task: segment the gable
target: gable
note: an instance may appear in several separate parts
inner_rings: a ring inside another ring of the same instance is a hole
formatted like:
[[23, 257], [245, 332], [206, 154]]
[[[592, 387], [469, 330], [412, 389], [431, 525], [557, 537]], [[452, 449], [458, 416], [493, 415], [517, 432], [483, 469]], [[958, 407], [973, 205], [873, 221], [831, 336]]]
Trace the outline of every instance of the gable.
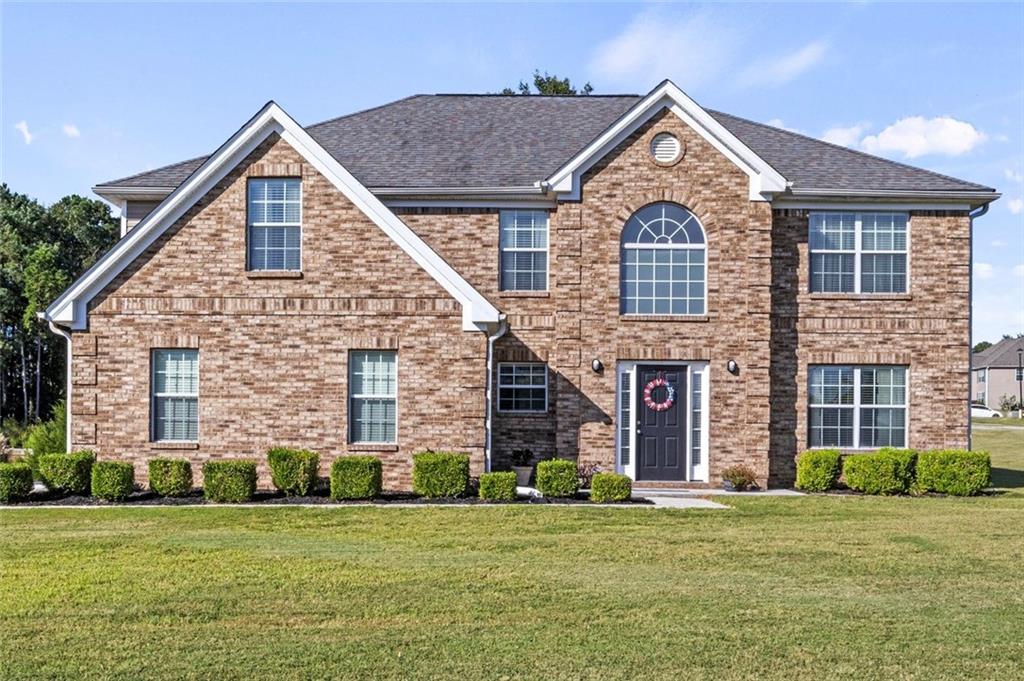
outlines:
[[477, 291], [392, 212], [362, 185], [275, 103], [270, 102], [226, 142], [153, 211], [56, 300], [43, 315], [50, 321], [77, 330], [86, 329], [89, 302], [215, 187], [230, 172], [272, 135], [278, 135], [425, 271], [462, 306], [464, 330], [481, 330], [499, 321], [500, 313]]

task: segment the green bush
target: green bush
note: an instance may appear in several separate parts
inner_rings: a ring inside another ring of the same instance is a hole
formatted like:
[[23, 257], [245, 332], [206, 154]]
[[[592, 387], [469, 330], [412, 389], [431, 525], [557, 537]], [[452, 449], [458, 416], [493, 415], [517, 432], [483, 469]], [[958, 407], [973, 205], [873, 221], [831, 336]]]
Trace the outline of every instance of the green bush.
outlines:
[[413, 454], [413, 469], [412, 480], [413, 490], [416, 494], [427, 497], [455, 497], [465, 493], [469, 480], [469, 456], [465, 454], [446, 452], [428, 452]]
[[908, 492], [914, 480], [915, 463], [917, 455], [915, 451], [906, 449], [884, 448], [875, 453], [852, 455], [845, 458], [843, 462], [843, 476], [847, 485], [853, 490], [869, 494], [900, 494]]
[[96, 458], [95, 453], [86, 450], [70, 453], [54, 453], [44, 454], [38, 457], [39, 473], [44, 484], [52, 491], [61, 493], [85, 495], [89, 494], [91, 479], [91, 470]]
[[335, 500], [354, 499], [370, 499], [380, 495], [382, 484], [382, 465], [380, 459], [374, 456], [347, 456], [336, 459], [332, 464], [330, 471], [330, 497]]
[[512, 472], [492, 472], [481, 475], [479, 482], [479, 498], [494, 501], [513, 501], [517, 498], [516, 489], [516, 474]]
[[273, 484], [279, 490], [289, 496], [305, 496], [311, 492], [315, 484], [319, 461], [319, 455], [311, 451], [277, 447], [268, 450], [267, 455]]
[[536, 487], [544, 496], [553, 497], [573, 497], [579, 489], [579, 482], [576, 462], [562, 459], [550, 459], [538, 463], [536, 467]]
[[630, 500], [632, 492], [632, 481], [628, 476], [609, 472], [600, 472], [593, 475], [591, 483], [590, 500], [597, 503], [621, 502]]
[[191, 493], [193, 484], [193, 474], [190, 462], [182, 459], [158, 458], [150, 460], [148, 468], [149, 486], [158, 495], [166, 497], [186, 497]]
[[839, 449], [816, 449], [803, 452], [797, 460], [796, 487], [801, 490], [812, 492], [822, 492], [834, 487], [839, 477], [842, 467], [842, 457]]
[[249, 501], [255, 493], [257, 478], [256, 463], [248, 460], [226, 460], [208, 462], [203, 465], [204, 487], [204, 495], [207, 500], [220, 503], [236, 503]]
[[41, 478], [39, 467], [39, 458], [45, 454], [66, 453], [66, 414], [65, 403], [61, 401], [54, 405], [50, 420], [30, 426], [25, 435], [23, 445], [25, 449], [30, 450], [26, 453], [25, 460], [32, 468], [34, 474], [37, 478]]
[[25, 463], [18, 462], [16, 463], [0, 463], [0, 503], [7, 503], [27, 497], [33, 488], [33, 474], [30, 466]]
[[922, 452], [918, 455], [916, 467], [917, 479], [916, 487], [924, 491], [931, 491], [960, 496], [968, 496], [976, 494], [989, 485], [991, 465], [989, 454], [985, 452], [958, 450], [934, 450]]
[[92, 466], [91, 475], [91, 490], [94, 497], [110, 501], [121, 501], [127, 498], [133, 490], [134, 482], [134, 468], [131, 463], [107, 461], [99, 461]]

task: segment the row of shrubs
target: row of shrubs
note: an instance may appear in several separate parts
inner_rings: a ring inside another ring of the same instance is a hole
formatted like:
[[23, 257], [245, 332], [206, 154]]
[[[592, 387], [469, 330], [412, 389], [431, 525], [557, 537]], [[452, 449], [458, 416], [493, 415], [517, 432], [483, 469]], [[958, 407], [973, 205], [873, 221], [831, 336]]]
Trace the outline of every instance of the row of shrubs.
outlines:
[[[97, 461], [93, 451], [81, 451], [67, 454], [47, 454], [38, 458], [39, 476], [48, 488], [58, 493], [88, 495], [110, 501], [123, 501], [134, 490], [134, 467], [128, 462]], [[422, 497], [437, 498], [464, 496], [469, 488], [469, 455], [449, 452], [424, 452], [413, 455], [413, 491]], [[379, 458], [372, 456], [348, 456], [335, 459], [330, 468], [330, 497], [335, 500], [371, 499], [380, 495], [382, 487], [382, 465]], [[236, 503], [250, 500], [256, 494], [257, 466], [253, 460], [223, 460], [203, 463], [204, 497], [213, 502]], [[277, 489], [289, 496], [306, 496], [315, 488], [320, 455], [307, 450], [272, 448], [267, 455], [272, 482]], [[187, 460], [163, 458], [149, 461], [149, 483], [152, 491], [163, 497], [185, 497], [192, 493], [193, 485], [192, 466]], [[564, 460], [541, 461], [537, 467], [537, 488], [546, 496], [559, 498], [574, 497], [580, 488], [576, 462]], [[0, 504], [27, 497], [33, 487], [33, 471], [27, 463], [0, 463]], [[611, 473], [595, 473], [591, 483], [591, 500], [600, 503], [627, 501], [631, 495], [631, 481], [627, 476]], [[516, 477], [514, 472], [483, 473], [479, 481], [479, 498], [495, 501], [510, 501], [516, 499]]]
[[958, 496], [976, 495], [989, 485], [991, 465], [988, 453], [962, 450], [942, 450], [918, 451], [907, 449], [884, 448], [875, 453], [844, 456], [837, 449], [810, 450], [800, 455], [797, 462], [797, 487], [804, 491], [821, 492], [837, 487], [841, 474], [847, 488], [867, 494], [882, 495], [935, 492]]

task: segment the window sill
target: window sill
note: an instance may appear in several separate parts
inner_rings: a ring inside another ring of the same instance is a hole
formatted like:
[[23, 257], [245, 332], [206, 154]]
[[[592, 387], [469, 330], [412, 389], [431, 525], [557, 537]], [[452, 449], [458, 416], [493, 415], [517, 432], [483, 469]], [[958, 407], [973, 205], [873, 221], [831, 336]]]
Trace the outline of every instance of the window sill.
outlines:
[[542, 418], [550, 416], [550, 410], [538, 411], [521, 411], [496, 409], [496, 414], [502, 417], [507, 417], [516, 418], [520, 417], [533, 418]]
[[246, 272], [247, 278], [251, 280], [270, 279], [299, 279], [303, 278], [303, 272], [295, 270], [259, 270], [255, 271], [251, 270]]
[[397, 452], [400, 447], [396, 444], [391, 444], [383, 443], [379, 444], [369, 443], [349, 443], [347, 446], [347, 450], [351, 452]]
[[199, 442], [173, 441], [158, 441], [156, 442], [150, 442], [149, 445], [150, 449], [161, 450], [195, 450], [199, 448]]
[[500, 291], [499, 296], [503, 298], [546, 298], [550, 297], [550, 291]]
[[851, 300], [855, 301], [888, 300], [912, 300], [912, 294], [906, 293], [808, 293], [810, 300]]
[[709, 315], [671, 315], [621, 314], [619, 316], [620, 321], [631, 322], [669, 322], [698, 323], [711, 321]]

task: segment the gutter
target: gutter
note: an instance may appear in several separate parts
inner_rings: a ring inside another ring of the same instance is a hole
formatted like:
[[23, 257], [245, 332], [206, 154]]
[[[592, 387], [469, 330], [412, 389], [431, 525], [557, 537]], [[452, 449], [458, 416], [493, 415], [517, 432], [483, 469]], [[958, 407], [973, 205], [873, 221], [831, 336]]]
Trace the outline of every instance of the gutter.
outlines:
[[487, 335], [486, 364], [487, 375], [485, 392], [486, 400], [485, 433], [485, 472], [491, 472], [492, 462], [492, 433], [493, 393], [494, 374], [493, 351], [494, 342], [503, 336], [509, 330], [505, 315], [501, 313], [494, 335]]
[[791, 188], [786, 194], [778, 195], [776, 199], [783, 200], [789, 196], [802, 198], [819, 197], [826, 197], [830, 198], [847, 197], [885, 199], [889, 198], [931, 200], [939, 199], [952, 200], [978, 200], [987, 203], [1002, 197], [1000, 193], [993, 190], [954, 190], [948, 191], [892, 190], [804, 188]]
[[[973, 246], [974, 220], [986, 214], [989, 209], [989, 204], [985, 203], [977, 209], [969, 213], [969, 264], [968, 297], [969, 301], [968, 320], [968, 344], [967, 348], [968, 362], [967, 389], [968, 393], [967, 408], [967, 450], [973, 449], [973, 428], [971, 418], [971, 406], [973, 398], [972, 392], [973, 384]], [[986, 406], [988, 385], [986, 380]]]
[[71, 406], [72, 394], [72, 338], [70, 333], [65, 329], [58, 326], [51, 320], [46, 317], [44, 313], [38, 313], [38, 318], [46, 320], [51, 331], [56, 334], [62, 336], [67, 341], [66, 360], [66, 386], [65, 409], [66, 430], [65, 435], [65, 451], [70, 453], [72, 442], [72, 410]]

